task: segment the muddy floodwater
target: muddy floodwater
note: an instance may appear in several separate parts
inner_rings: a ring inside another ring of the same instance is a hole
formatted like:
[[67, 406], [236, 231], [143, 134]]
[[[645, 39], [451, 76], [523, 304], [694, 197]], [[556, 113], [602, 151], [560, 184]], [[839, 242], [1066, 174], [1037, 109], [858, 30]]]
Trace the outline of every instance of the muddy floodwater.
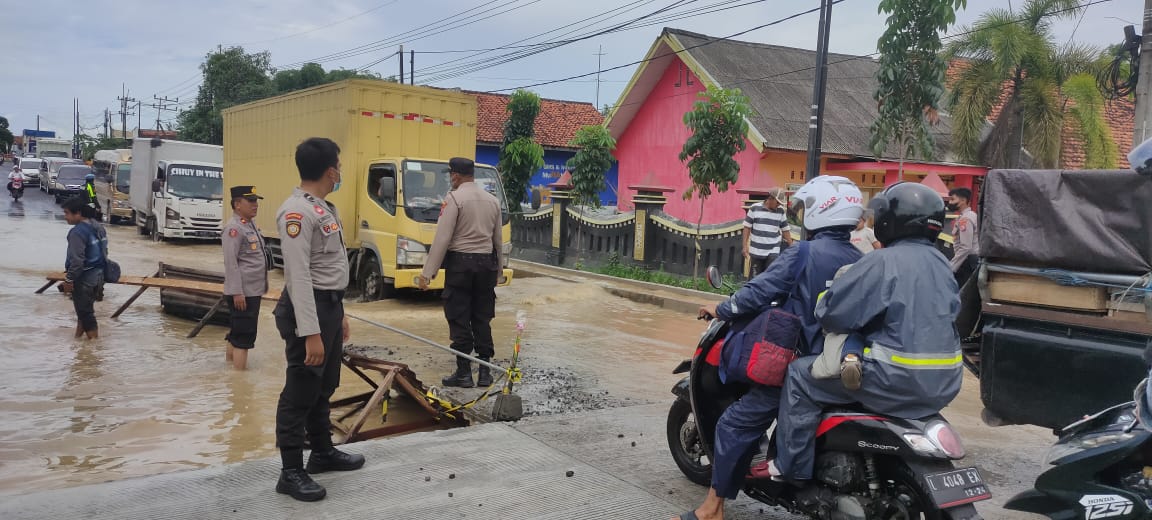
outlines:
[[[195, 323], [161, 314], [158, 290], [150, 289], [117, 320], [108, 318], [137, 288], [107, 285], [105, 301], [96, 304], [101, 338], [90, 342], [71, 338], [76, 319], [70, 301], [54, 288], [41, 295], [33, 294], [49, 273], [62, 271], [68, 227], [51, 198], [31, 187], [19, 205], [6, 196], [0, 203], [0, 313], [6, 321], [0, 331], [0, 358], [6, 362], [0, 390], [0, 494], [11, 494], [169, 472], [274, 455], [274, 409], [283, 381], [283, 344], [275, 331], [269, 301], [261, 310], [260, 334], [247, 372], [232, 371], [224, 362], [224, 328], [209, 325], [195, 339], [184, 338]], [[522, 358], [525, 375], [525, 404], [529, 414], [553, 413], [666, 400], [677, 377], [670, 373], [676, 363], [690, 353], [703, 325], [687, 316], [613, 297], [599, 287], [544, 278], [523, 278], [498, 291], [498, 316], [494, 323], [498, 359], [510, 357], [516, 311], [528, 313]], [[219, 243], [151, 243], [129, 226], [109, 226], [111, 257], [121, 263], [125, 275], [149, 275], [159, 262], [222, 271]], [[438, 300], [420, 294], [391, 301], [347, 304], [348, 312], [447, 343], [447, 332]], [[376, 346], [388, 359], [409, 364], [424, 383], [435, 383], [455, 365], [447, 354], [369, 325], [353, 322], [352, 344]], [[364, 392], [368, 387], [345, 368], [338, 396]], [[390, 408], [389, 421], [419, 417], [402, 399]], [[273, 271], [271, 286], [283, 287], [279, 271]], [[275, 211], [269, 201], [262, 210]]]

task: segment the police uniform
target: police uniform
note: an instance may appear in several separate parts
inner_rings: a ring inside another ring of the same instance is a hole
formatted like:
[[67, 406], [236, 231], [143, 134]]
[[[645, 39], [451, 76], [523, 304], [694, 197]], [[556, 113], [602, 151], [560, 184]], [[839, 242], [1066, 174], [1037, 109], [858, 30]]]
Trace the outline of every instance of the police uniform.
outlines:
[[[442, 265], [445, 271], [443, 296], [445, 316], [448, 322], [452, 349], [470, 355], [475, 351], [478, 358], [489, 361], [495, 353], [490, 322], [495, 316], [495, 291], [502, 263], [502, 215], [498, 199], [475, 182], [471, 181], [462, 183], [448, 195], [437, 225], [437, 231], [422, 273], [423, 278], [431, 279]], [[457, 372], [443, 381], [446, 386], [472, 386], [470, 361], [457, 356]], [[454, 157], [450, 162], [451, 170], [472, 179], [474, 165], [471, 160]], [[481, 384], [490, 384], [491, 376], [488, 367], [481, 365], [479, 371]]]
[[102, 209], [99, 203], [94, 184], [94, 180], [86, 180], [84, 191], [88, 205], [96, 211], [96, 220], [102, 220]]
[[[223, 230], [222, 241], [225, 268], [224, 293], [230, 311], [231, 327], [226, 339], [234, 348], [253, 349], [257, 333], [259, 310], [263, 295], [267, 293], [268, 287], [266, 246], [264, 240], [254, 222], [242, 218], [234, 214]], [[237, 186], [231, 188], [232, 198], [264, 199], [255, 193], [253, 186]], [[244, 311], [236, 310], [233, 297], [240, 294], [246, 299], [246, 307]]]
[[977, 214], [970, 208], [965, 208], [953, 223], [952, 235], [954, 240], [953, 249], [953, 255], [949, 262], [958, 285], [962, 287], [975, 271], [978, 264], [979, 251], [977, 238], [978, 228]]
[[[276, 218], [284, 264], [285, 288], [274, 310], [277, 329], [286, 342], [287, 369], [285, 385], [279, 399], [276, 422], [276, 438], [286, 466], [299, 467], [306, 438], [314, 454], [332, 450], [328, 400], [339, 385], [342, 353], [343, 296], [349, 281], [349, 267], [338, 214], [332, 204], [297, 188], [279, 209]], [[320, 334], [325, 351], [323, 364], [317, 366], [305, 366], [306, 337]]]

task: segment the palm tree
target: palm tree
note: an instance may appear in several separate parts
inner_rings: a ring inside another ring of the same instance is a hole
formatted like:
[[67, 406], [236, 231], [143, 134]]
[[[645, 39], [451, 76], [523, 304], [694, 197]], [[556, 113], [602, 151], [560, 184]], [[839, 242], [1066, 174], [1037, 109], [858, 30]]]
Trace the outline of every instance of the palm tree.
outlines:
[[[1021, 167], [1021, 150], [1028, 149], [1035, 167], [1049, 168], [1058, 167], [1066, 112], [1075, 120], [1074, 130], [1085, 144], [1086, 167], [1115, 167], [1117, 151], [1103, 118], [1103, 98], [1095, 86], [1093, 72], [1098, 64], [1098, 50], [1078, 45], [1057, 46], [1050, 25], [1056, 19], [1076, 17], [1080, 11], [1079, 0], [1027, 0], [1019, 10], [996, 8], [983, 13], [973, 25], [962, 30], [961, 36], [948, 45], [944, 58], [959, 65], [959, 74], [951, 86], [948, 103], [953, 120], [953, 146], [962, 161], [994, 167]], [[987, 119], [1006, 91], [1007, 95], [990, 133], [981, 141]]]

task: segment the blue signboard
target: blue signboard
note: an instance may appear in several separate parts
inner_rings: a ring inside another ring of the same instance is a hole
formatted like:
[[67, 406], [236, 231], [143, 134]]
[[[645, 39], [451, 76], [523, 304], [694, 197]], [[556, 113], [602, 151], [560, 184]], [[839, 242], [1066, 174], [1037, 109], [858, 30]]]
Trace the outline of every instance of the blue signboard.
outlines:
[[26, 138], [56, 138], [56, 132], [47, 130], [40, 130], [24, 129], [22, 135]]
[[[544, 166], [529, 179], [529, 189], [541, 189], [544, 204], [549, 203], [550, 190], [547, 186], [557, 181], [567, 169], [566, 162], [576, 153], [572, 151], [549, 150], [545, 148], [544, 159]], [[606, 175], [606, 181], [607, 189], [600, 194], [601, 204], [607, 206], [617, 206], [617, 195], [615, 190], [618, 180], [618, 164], [614, 164]], [[499, 147], [494, 145], [477, 145], [476, 162], [496, 166], [499, 160]]]

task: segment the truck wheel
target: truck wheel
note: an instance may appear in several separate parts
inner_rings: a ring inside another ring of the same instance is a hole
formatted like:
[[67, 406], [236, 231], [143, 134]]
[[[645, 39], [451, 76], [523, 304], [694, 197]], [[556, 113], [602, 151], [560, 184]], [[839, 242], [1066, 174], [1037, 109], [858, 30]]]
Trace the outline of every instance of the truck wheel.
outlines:
[[386, 283], [381, 273], [379, 261], [374, 255], [369, 254], [363, 265], [359, 278], [362, 298], [366, 301], [374, 301], [380, 299], [384, 291], [383, 287]]
[[153, 242], [161, 242], [163, 238], [158, 230], [157, 223], [155, 219], [150, 217], [147, 222], [148, 222], [148, 233], [151, 237]]

